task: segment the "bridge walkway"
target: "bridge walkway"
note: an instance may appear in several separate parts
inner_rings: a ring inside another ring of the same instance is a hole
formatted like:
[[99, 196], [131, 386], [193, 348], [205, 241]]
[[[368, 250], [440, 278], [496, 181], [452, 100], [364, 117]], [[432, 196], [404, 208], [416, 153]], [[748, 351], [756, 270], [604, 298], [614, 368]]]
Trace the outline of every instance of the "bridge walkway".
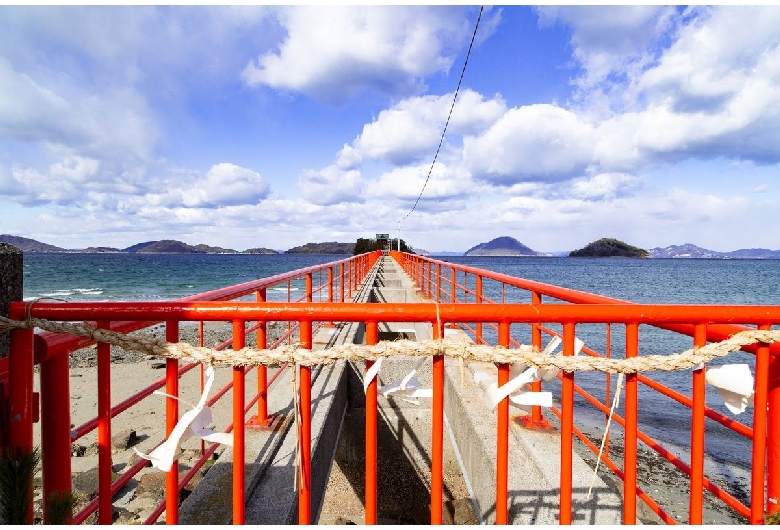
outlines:
[[[312, 503], [312, 523], [352, 522], [363, 524], [364, 426], [365, 404], [362, 381], [365, 369], [362, 363], [341, 362], [329, 367], [317, 367], [312, 370]], [[448, 433], [445, 449], [445, 522], [495, 522], [496, 415], [484, 398], [485, 387], [474, 379], [475, 372], [497, 373], [494, 365], [483, 363], [460, 363], [451, 359], [445, 362], [445, 426]], [[410, 400], [380, 395], [378, 400], [379, 418], [379, 523], [425, 523], [430, 477], [431, 399]], [[295, 480], [296, 431], [293, 423], [292, 373], [288, 368], [269, 392], [269, 411], [278, 418], [271, 429], [246, 430], [246, 524], [298, 524], [298, 513]], [[515, 421], [510, 432], [509, 519], [512, 524], [558, 524], [560, 453], [559, 433], [526, 430]], [[232, 509], [232, 452], [228, 447], [180, 509], [180, 524], [230, 524]], [[586, 496], [594, 471], [575, 453], [573, 471], [573, 515], [575, 524], [621, 524], [622, 502], [618, 493], [597, 477], [590, 498]], [[382, 257], [352, 298], [354, 303], [428, 302], [412, 280], [390, 256]], [[314, 350], [345, 343], [364, 343], [364, 324], [346, 323], [320, 329], [313, 341]], [[380, 324], [380, 340], [399, 338], [423, 340], [432, 338], [432, 325], [388, 322]], [[401, 380], [414, 367], [414, 358], [399, 358], [384, 363], [379, 378], [379, 386]], [[423, 388], [432, 388], [431, 362], [425, 361], [415, 375]], [[466, 334], [458, 329], [445, 329], [445, 335]]]

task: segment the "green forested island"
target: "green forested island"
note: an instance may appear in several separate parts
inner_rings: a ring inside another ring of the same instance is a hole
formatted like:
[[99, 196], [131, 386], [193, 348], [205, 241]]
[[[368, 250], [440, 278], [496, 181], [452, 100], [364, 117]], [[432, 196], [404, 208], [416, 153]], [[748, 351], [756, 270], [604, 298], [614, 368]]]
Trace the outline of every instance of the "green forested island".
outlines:
[[650, 258], [650, 253], [646, 250], [630, 245], [622, 241], [612, 238], [603, 238], [590, 243], [583, 248], [570, 252], [569, 257], [623, 257], [646, 258]]

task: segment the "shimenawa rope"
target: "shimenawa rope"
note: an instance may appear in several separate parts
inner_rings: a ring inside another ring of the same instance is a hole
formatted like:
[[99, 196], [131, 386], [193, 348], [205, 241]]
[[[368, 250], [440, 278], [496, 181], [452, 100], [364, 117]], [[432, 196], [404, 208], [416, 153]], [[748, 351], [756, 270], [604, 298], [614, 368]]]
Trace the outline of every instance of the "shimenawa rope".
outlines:
[[751, 329], [740, 332], [723, 341], [669, 355], [651, 355], [624, 359], [581, 356], [542, 355], [530, 345], [512, 349], [474, 344], [467, 340], [383, 341], [375, 345], [341, 345], [322, 350], [303, 349], [293, 345], [281, 346], [273, 350], [246, 348], [222, 351], [180, 343], [171, 343], [149, 337], [133, 336], [94, 327], [86, 323], [57, 322], [29, 317], [23, 322], [0, 317], [0, 334], [11, 330], [37, 328], [58, 333], [65, 333], [107, 343], [129, 350], [190, 362], [197, 362], [215, 366], [252, 366], [263, 365], [274, 366], [290, 363], [306, 366], [329, 365], [342, 360], [369, 361], [396, 356], [431, 356], [438, 355], [478, 362], [521, 364], [545, 370], [580, 371], [598, 371], [606, 373], [630, 373], [695, 369], [716, 358], [720, 358], [747, 345], [758, 343], [769, 344], [780, 341], [780, 331]]

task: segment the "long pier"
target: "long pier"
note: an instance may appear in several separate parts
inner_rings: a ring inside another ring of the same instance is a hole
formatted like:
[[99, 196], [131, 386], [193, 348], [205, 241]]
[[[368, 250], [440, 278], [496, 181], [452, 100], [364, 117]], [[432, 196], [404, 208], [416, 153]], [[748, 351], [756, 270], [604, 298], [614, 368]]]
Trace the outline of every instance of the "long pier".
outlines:
[[[361, 502], [365, 493], [363, 484], [349, 476], [365, 464], [365, 397], [363, 385], [365, 366], [343, 361], [333, 366], [319, 366], [312, 372], [311, 519], [320, 523], [349, 521], [363, 525], [365, 515]], [[496, 416], [485, 398], [485, 386], [475, 381], [475, 373], [496, 374], [495, 365], [484, 363], [459, 363], [448, 358], [445, 364], [445, 424], [448, 462], [444, 489], [464, 486], [469, 498], [448, 499], [445, 521], [495, 523], [496, 477]], [[431, 398], [409, 399], [379, 395], [377, 401], [381, 450], [377, 497], [379, 523], [413, 522], [426, 525], [425, 508], [430, 501]], [[293, 395], [288, 372], [270, 394], [269, 412], [277, 417], [271, 428], [246, 430], [246, 524], [295, 524], [298, 520], [298, 498], [295, 486], [297, 433], [293, 416]], [[509, 522], [513, 524], [558, 524], [559, 511], [560, 435], [556, 432], [526, 429], [519, 421], [513, 421], [509, 439]], [[180, 508], [180, 524], [229, 524], [231, 520], [232, 451], [228, 448]], [[575, 454], [573, 465], [573, 522], [587, 524], [620, 524], [623, 500], [597, 476], [589, 498], [587, 494], [593, 477], [593, 469]], [[381, 303], [430, 302], [394, 259], [382, 257], [351, 299], [355, 303]], [[313, 338], [313, 350], [339, 344], [365, 344], [365, 324], [347, 323], [321, 329]], [[382, 322], [379, 328], [380, 340], [406, 339], [421, 340], [432, 338], [431, 324]], [[404, 379], [413, 369], [417, 359], [403, 358], [385, 362], [379, 375], [380, 386]], [[427, 361], [414, 373], [422, 388], [432, 388], [431, 361]], [[447, 327], [444, 336], [467, 335], [461, 330]]]

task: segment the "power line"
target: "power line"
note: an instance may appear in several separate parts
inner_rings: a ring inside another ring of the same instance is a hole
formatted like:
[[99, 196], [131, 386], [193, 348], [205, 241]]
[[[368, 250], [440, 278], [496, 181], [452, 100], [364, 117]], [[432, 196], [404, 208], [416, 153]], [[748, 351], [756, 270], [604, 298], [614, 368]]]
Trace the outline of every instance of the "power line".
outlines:
[[[449, 124], [459, 91], [466, 69], [472, 48], [474, 43], [484, 6], [480, 6], [480, 11], [475, 26], [467, 54], [464, 63], [456, 90], [453, 99], [451, 107], [432, 163], [420, 193], [417, 198], [412, 208], [401, 220], [405, 220], [416, 208], [430, 178], [444, 140], [445, 134]], [[399, 235], [399, 247], [400, 245], [400, 234]]]

